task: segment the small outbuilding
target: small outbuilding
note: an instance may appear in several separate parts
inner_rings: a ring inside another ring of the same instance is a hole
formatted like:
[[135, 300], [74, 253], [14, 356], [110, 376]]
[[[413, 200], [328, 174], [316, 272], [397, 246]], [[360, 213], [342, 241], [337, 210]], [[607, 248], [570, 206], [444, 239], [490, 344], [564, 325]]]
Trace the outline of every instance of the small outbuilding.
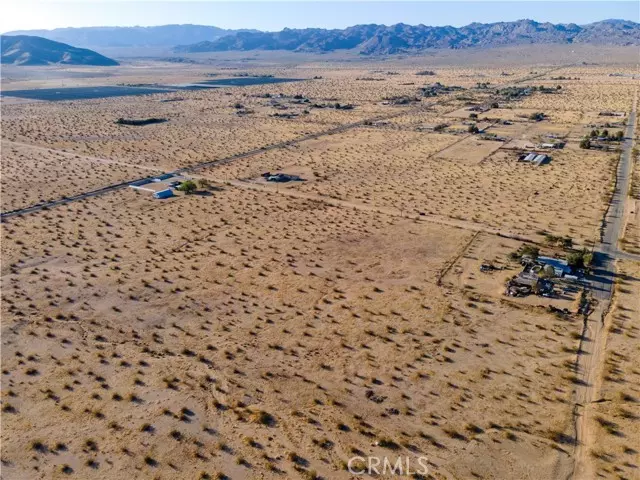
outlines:
[[157, 199], [162, 199], [169, 198], [173, 196], [174, 196], [173, 192], [171, 188], [167, 188], [167, 189], [160, 190], [154, 193], [153, 192], [153, 197]]

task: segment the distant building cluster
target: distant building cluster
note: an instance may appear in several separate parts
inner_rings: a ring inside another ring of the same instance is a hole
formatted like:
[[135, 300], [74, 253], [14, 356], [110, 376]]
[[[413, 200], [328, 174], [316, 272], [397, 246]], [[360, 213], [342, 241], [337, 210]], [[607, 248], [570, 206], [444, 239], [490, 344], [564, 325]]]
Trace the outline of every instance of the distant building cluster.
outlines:
[[152, 193], [153, 198], [160, 199], [168, 198], [174, 196], [174, 190], [178, 188], [182, 183], [188, 180], [188, 178], [182, 176], [171, 174], [165, 174], [157, 177], [141, 180], [128, 185], [133, 189]]

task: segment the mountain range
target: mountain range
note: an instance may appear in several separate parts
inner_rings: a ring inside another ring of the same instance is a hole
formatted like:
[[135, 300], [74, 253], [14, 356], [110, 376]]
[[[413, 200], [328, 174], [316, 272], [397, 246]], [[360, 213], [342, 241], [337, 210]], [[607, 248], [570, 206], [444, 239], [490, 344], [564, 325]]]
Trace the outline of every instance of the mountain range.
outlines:
[[[417, 52], [426, 49], [442, 49], [487, 48], [510, 45], [539, 44], [563, 44], [640, 45], [640, 23], [624, 20], [606, 20], [585, 25], [541, 23], [531, 20], [519, 20], [512, 22], [501, 22], [488, 24], [474, 23], [463, 27], [396, 24], [390, 26], [373, 24], [352, 26], [344, 29], [322, 29], [318, 28], [292, 29], [287, 28], [278, 32], [265, 32], [254, 30], [227, 30], [212, 26], [194, 25], [169, 25], [150, 27], [98, 27], [66, 28], [9, 32], [5, 35], [26, 35], [98, 50], [113, 47], [143, 48], [158, 47], [180, 53], [262, 50], [281, 50], [323, 53], [338, 50], [349, 50], [365, 55], [376, 55]], [[41, 53], [25, 60], [29, 62], [51, 60]]]
[[253, 30], [227, 30], [213, 26], [195, 25], [185, 24], [187, 25], [169, 25], [146, 27], [92, 27], [70, 28], [59, 28], [51, 30], [28, 30], [8, 32], [5, 35], [23, 35], [38, 36], [47, 39], [71, 44], [86, 48], [123, 47], [172, 47], [182, 44], [190, 44], [205, 41], [211, 41], [221, 37], [239, 32], [249, 32]]
[[640, 24], [624, 20], [606, 20], [585, 25], [541, 23], [529, 20], [485, 24], [475, 23], [459, 28], [448, 26], [435, 27], [420, 25], [397, 24], [390, 26], [372, 24], [351, 26], [345, 29], [287, 29], [277, 32], [239, 32], [212, 40], [176, 47], [174, 51], [180, 53], [261, 50], [285, 50], [303, 52], [328, 52], [336, 50], [354, 50], [362, 54], [371, 55], [401, 53], [440, 48], [455, 49], [475, 47], [486, 48], [508, 45], [537, 44], [566, 44], [577, 43], [619, 45], [640, 45]]
[[35, 36], [20, 35], [14, 36], [2, 35], [0, 39], [1, 45], [1, 63], [28, 66], [60, 64], [69, 65], [82, 65], [113, 66], [119, 63], [94, 51], [77, 47]]

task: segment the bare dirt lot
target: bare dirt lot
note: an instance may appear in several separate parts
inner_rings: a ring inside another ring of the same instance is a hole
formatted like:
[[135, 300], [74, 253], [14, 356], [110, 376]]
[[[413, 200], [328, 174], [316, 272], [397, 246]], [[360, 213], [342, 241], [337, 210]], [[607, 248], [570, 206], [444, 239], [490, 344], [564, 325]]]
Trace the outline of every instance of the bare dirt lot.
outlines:
[[[623, 77], [608, 77], [610, 70], [632, 72], [627, 49], [601, 51], [617, 64], [567, 67], [569, 51], [505, 50], [484, 66], [474, 52], [384, 60], [261, 54], [251, 62], [230, 54], [185, 67], [136, 60], [113, 71], [57, 70], [3, 71], [3, 88], [47, 87], [62, 78], [76, 86], [202, 81], [210, 74], [251, 73], [306, 79], [298, 82], [65, 102], [2, 102], [2, 212], [16, 210], [125, 182], [124, 189], [2, 218], [2, 478], [189, 478], [348, 479], [348, 461], [355, 457], [428, 458], [428, 479], [488, 478], [543, 479], [569, 478], [573, 470], [576, 363], [583, 325], [580, 289], [568, 289], [556, 298], [504, 296], [505, 282], [523, 268], [513, 253], [525, 245], [540, 247], [540, 255], [563, 256], [594, 243], [610, 196], [617, 154], [578, 147], [602, 108], [630, 112], [635, 88]], [[633, 359], [638, 313], [635, 263], [622, 263], [602, 395], [616, 400], [597, 406], [613, 434], [592, 430], [602, 446], [591, 458], [603, 476], [633, 478], [638, 461]], [[197, 192], [161, 200], [127, 187], [126, 182], [223, 159], [184, 173], [197, 183]], [[519, 99], [496, 95], [499, 86], [555, 85], [557, 74], [578, 78], [551, 95], [536, 91]], [[551, 160], [539, 166], [518, 159], [542, 143], [565, 140], [565, 148], [545, 150]], [[422, 98], [422, 87], [436, 82], [465, 88]], [[166, 122], [139, 126], [117, 125], [116, 119], [164, 118]], [[300, 176], [301, 181], [268, 181], [265, 172]], [[474, 117], [466, 108], [495, 103]], [[497, 268], [488, 273], [479, 271], [487, 261]], [[424, 69], [435, 70], [436, 76], [415, 75]]]
[[616, 289], [616, 299], [608, 322], [609, 334], [606, 350], [605, 370], [600, 389], [600, 396], [605, 400], [594, 407], [595, 411], [589, 426], [589, 433], [592, 438], [590, 454], [597, 467], [597, 474], [604, 478], [614, 478], [618, 477], [634, 478], [637, 474], [637, 461], [638, 455], [637, 440], [640, 435], [638, 409], [640, 398], [640, 370], [638, 366], [638, 338], [640, 331], [637, 320], [640, 309], [640, 262], [623, 261], [618, 265], [620, 276]]
[[[582, 241], [594, 238], [604, 207], [615, 159], [613, 154], [567, 149], [553, 152], [551, 163], [539, 167], [517, 161], [518, 152], [499, 150], [501, 142], [478, 140], [465, 134], [411, 132], [363, 128], [303, 143], [293, 148], [275, 150], [222, 167], [201, 171], [203, 175], [220, 180], [235, 178], [254, 178], [264, 172], [295, 166], [313, 171], [313, 182], [296, 183], [290, 187], [300, 191], [401, 212], [414, 216], [424, 213], [442, 215], [523, 234], [546, 230], [573, 237]], [[598, 179], [593, 183], [584, 181], [583, 169]]]

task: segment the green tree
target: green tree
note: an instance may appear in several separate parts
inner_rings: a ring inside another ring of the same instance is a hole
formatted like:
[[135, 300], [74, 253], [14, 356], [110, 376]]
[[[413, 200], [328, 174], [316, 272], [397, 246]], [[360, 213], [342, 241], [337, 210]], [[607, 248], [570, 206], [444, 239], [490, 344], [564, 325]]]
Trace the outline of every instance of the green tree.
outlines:
[[624, 134], [623, 131], [618, 131], [616, 134], [616, 139], [620, 141], [624, 138]]
[[177, 187], [177, 190], [181, 191], [187, 194], [191, 194], [197, 190], [197, 186], [196, 183], [191, 180], [186, 180]]
[[569, 266], [574, 267], [581, 267], [583, 259], [581, 254], [577, 252], [575, 253], [570, 253], [567, 257], [566, 259]]
[[543, 269], [540, 272], [539, 276], [543, 277], [544, 278], [551, 278], [555, 277], [555, 269], [550, 265], [545, 265]]
[[474, 124], [468, 127], [468, 132], [472, 134], [475, 134], [479, 132], [479, 131], [478, 127]]
[[587, 138], [583, 138], [585, 139], [582, 139], [579, 145], [580, 148], [584, 149], [588, 149], [591, 147], [591, 143], [589, 139]]
[[567, 261], [568, 265], [574, 268], [582, 268], [589, 267], [593, 259], [593, 255], [590, 251], [584, 248], [578, 252], [573, 252], [567, 255]]
[[202, 190], [209, 190], [211, 187], [211, 183], [205, 178], [199, 178], [197, 182], [198, 188]]
[[199, 178], [197, 181], [197, 186], [201, 189], [206, 190], [210, 188], [210, 183], [207, 179], [203, 178]]
[[556, 244], [560, 239], [561, 238], [557, 236], [550, 233], [546, 233], [545, 236], [545, 241], [550, 244]]
[[585, 250], [584, 252], [583, 250], [583, 265], [584, 267], [588, 267], [591, 266], [593, 258], [593, 254], [592, 253]]
[[525, 245], [520, 249], [521, 256], [525, 256], [525, 255], [529, 256], [534, 259], [537, 259], [539, 255], [539, 248], [535, 246], [531, 245]]

